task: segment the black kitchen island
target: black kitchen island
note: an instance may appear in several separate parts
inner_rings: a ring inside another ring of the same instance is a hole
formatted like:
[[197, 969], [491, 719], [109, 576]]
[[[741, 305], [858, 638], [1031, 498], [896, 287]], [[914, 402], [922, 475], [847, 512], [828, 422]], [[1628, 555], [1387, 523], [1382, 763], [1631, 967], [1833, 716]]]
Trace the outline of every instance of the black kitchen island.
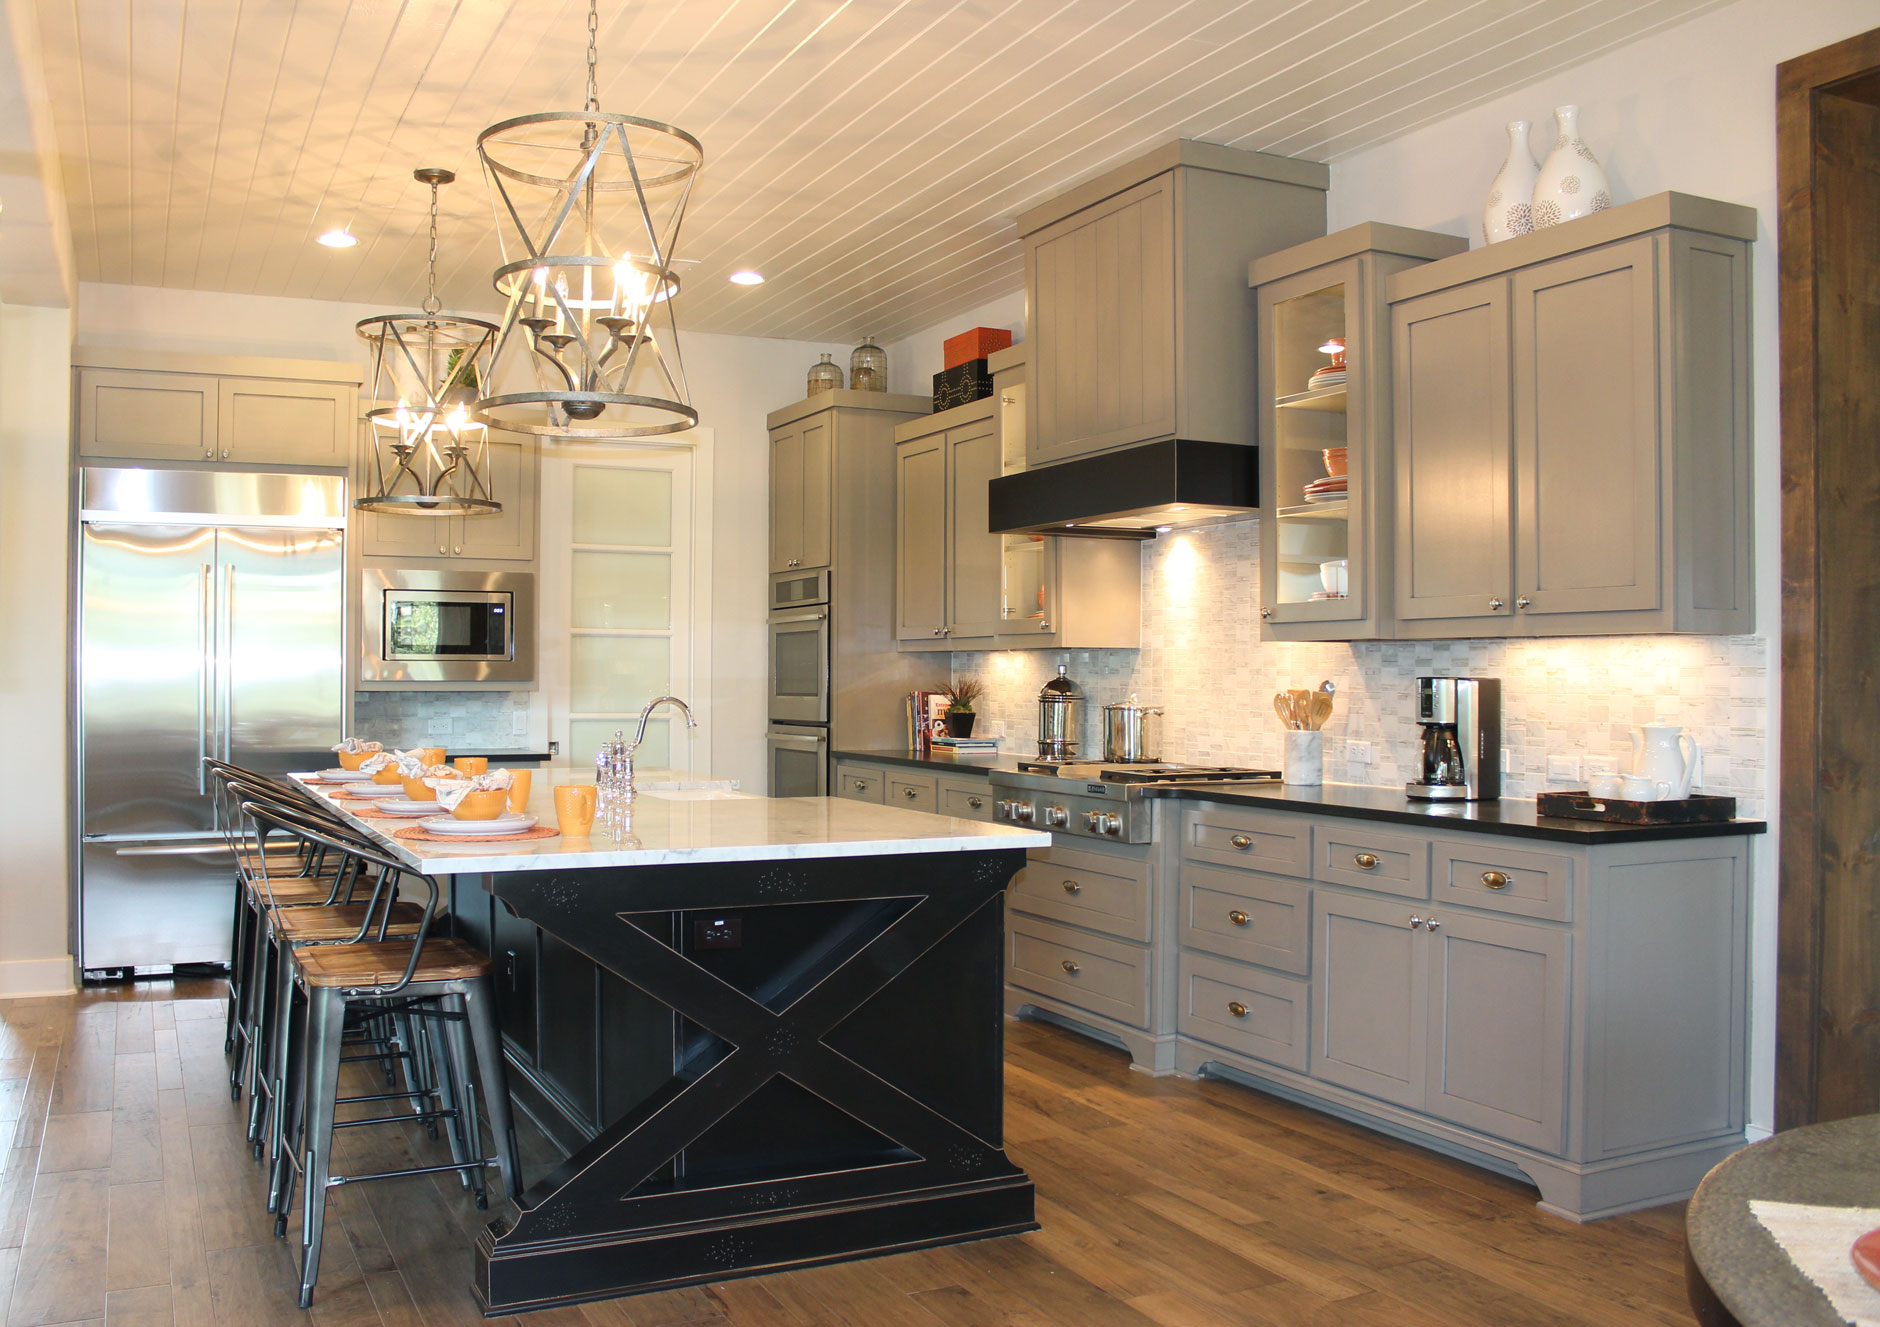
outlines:
[[512, 1097], [566, 1155], [498, 1211], [477, 1242], [475, 1294], [493, 1315], [1035, 1229], [1033, 1186], [1002, 1150], [1002, 895], [1041, 834], [832, 799], [766, 799], [725, 794], [684, 801], [643, 793], [622, 836], [454, 845], [397, 841], [362, 819], [416, 868], [447, 882], [458, 932], [493, 956]]

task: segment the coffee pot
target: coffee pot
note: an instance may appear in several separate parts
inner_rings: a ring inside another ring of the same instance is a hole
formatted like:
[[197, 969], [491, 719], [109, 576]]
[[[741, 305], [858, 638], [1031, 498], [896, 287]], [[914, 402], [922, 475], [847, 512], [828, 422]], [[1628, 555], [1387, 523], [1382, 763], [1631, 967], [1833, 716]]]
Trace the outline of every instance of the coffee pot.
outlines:
[[1701, 781], [1702, 748], [1696, 739], [1674, 723], [1633, 726], [1631, 733], [1634, 773], [1669, 786], [1666, 797], [1679, 799], [1689, 797], [1693, 787]]
[[1038, 755], [1045, 760], [1066, 761], [1076, 754], [1078, 735], [1082, 720], [1083, 696], [1077, 685], [1066, 676], [1067, 666], [1059, 663], [1056, 676], [1045, 684], [1039, 692], [1039, 732]]

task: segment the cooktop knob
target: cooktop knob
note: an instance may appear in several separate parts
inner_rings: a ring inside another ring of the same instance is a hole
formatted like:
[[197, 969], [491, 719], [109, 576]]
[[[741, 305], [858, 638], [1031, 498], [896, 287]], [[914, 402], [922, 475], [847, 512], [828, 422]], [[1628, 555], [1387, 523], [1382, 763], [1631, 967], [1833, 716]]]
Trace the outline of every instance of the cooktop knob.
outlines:
[[1067, 827], [1068, 815], [1065, 807], [1053, 805], [1045, 809], [1045, 823], [1047, 827]]
[[1029, 802], [1014, 802], [1012, 808], [1012, 817], [1015, 822], [1030, 823], [1034, 821], [1034, 809]]

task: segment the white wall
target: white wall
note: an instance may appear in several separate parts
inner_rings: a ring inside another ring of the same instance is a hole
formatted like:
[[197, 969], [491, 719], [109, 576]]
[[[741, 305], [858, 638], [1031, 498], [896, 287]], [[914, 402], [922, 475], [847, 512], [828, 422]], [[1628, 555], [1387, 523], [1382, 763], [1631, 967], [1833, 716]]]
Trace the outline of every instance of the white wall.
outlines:
[[[703, 426], [714, 429], [713, 624], [711, 773], [740, 780], [750, 789], [764, 788], [765, 605], [768, 568], [768, 412], [803, 398], [807, 369], [826, 351], [846, 362], [848, 346], [685, 332], [680, 308], [681, 345], [693, 400]], [[305, 358], [367, 363], [354, 324], [386, 309], [334, 302], [89, 283], [81, 285], [76, 340], [79, 345]]]
[[[1761, 220], [1753, 255], [1753, 366], [1758, 620], [1766, 658], [1767, 751], [1776, 752], [1779, 706], [1780, 532], [1775, 74], [1777, 63], [1859, 33], [1880, 22], [1874, 0], [1742, 0], [1721, 9], [1334, 164], [1327, 221], [1335, 229], [1371, 219], [1468, 235], [1479, 245], [1481, 202], [1504, 154], [1507, 120], [1536, 120], [1535, 143], [1543, 153], [1552, 135], [1551, 107], [1569, 102], [1581, 105], [1581, 133], [1608, 172], [1620, 203], [1669, 189], [1754, 206]], [[1773, 833], [1756, 841], [1752, 976], [1751, 1117], [1753, 1128], [1773, 1125], [1776, 949], [1776, 841]], [[1776, 813], [1778, 767], [1772, 755], [1762, 771], [1766, 813]]]
[[[944, 369], [944, 342], [947, 338], [980, 326], [1012, 331], [1014, 343], [1023, 342], [1025, 335], [1025, 293], [1022, 288], [948, 320], [944, 323], [886, 345], [889, 363], [890, 391], [931, 397], [933, 375]], [[839, 360], [847, 374], [847, 357], [840, 355]]]
[[12, 826], [0, 865], [0, 997], [62, 992], [72, 989], [73, 961], [68, 936], [67, 728], [68, 596], [71, 548], [69, 450], [70, 310], [0, 305], [0, 521], [0, 726], [0, 798]]

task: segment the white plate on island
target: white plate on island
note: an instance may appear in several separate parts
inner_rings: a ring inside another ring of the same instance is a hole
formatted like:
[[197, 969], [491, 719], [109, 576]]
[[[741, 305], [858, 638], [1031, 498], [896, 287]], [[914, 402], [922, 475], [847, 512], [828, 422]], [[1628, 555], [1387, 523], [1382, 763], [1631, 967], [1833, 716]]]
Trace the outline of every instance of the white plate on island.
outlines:
[[318, 771], [315, 777], [326, 782], [352, 782], [369, 781], [372, 776], [361, 771], [334, 768]]
[[353, 798], [376, 799], [406, 798], [402, 785], [374, 785], [366, 787], [355, 787], [348, 790], [348, 795]]
[[420, 826], [433, 834], [479, 836], [523, 833], [538, 824], [537, 817], [510, 812], [489, 820], [466, 820], [447, 815], [430, 817], [419, 821]]
[[434, 800], [421, 802], [405, 799], [380, 801], [376, 808], [380, 813], [399, 816], [436, 816], [442, 809], [440, 804]]

